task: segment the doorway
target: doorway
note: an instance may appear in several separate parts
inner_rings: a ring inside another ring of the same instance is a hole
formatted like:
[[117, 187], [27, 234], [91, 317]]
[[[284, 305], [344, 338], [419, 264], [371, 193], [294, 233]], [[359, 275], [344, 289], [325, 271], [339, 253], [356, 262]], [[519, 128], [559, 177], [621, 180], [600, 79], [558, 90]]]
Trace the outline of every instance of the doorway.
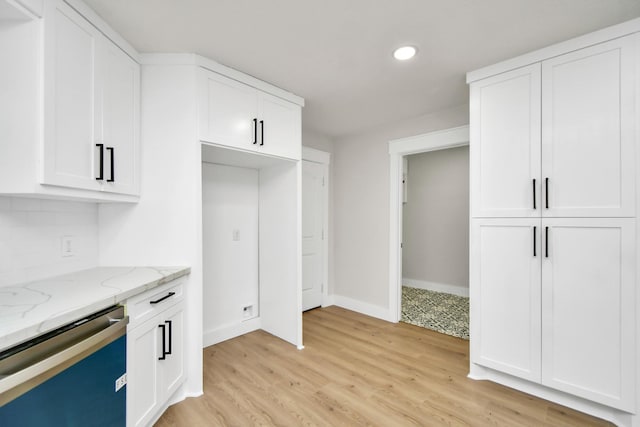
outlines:
[[405, 198], [405, 189], [403, 181], [406, 177], [404, 165], [406, 156], [451, 148], [469, 146], [469, 126], [465, 126], [412, 137], [389, 141], [390, 167], [390, 235], [389, 284], [389, 319], [394, 322], [400, 321], [402, 316], [403, 254], [403, 205]]
[[404, 156], [404, 177], [402, 255], [402, 306], [401, 321], [464, 339], [469, 339], [469, 158], [469, 146], [460, 146]]

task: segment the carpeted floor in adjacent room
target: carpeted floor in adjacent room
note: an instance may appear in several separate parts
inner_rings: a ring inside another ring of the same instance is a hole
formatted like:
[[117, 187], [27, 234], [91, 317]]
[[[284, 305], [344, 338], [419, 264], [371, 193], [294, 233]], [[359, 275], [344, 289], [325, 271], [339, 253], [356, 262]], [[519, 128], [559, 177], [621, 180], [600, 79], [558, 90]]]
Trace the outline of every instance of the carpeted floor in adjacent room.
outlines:
[[450, 294], [403, 286], [402, 291], [402, 312], [401, 321], [433, 330], [445, 334], [469, 340], [469, 298]]

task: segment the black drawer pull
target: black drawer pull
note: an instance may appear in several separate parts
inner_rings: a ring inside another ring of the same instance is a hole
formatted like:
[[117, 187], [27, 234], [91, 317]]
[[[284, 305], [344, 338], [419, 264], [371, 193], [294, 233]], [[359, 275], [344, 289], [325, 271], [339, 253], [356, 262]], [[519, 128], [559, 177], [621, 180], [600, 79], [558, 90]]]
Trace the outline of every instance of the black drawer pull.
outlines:
[[162, 356], [159, 357], [158, 360], [165, 360], [166, 358], [166, 343], [165, 330], [166, 326], [163, 324], [158, 325], [158, 326], [161, 330], [162, 328]]
[[545, 256], [547, 259], [549, 255], [548, 248], [548, 242], [549, 238], [548, 236], [549, 226], [545, 227]]
[[534, 177], [533, 182], [533, 209], [536, 210], [536, 180]]
[[110, 178], [106, 180], [108, 181], [106, 182], [113, 182], [115, 181], [114, 174], [114, 147], [106, 147], [106, 150], [110, 152]]
[[97, 178], [96, 176], [96, 180], [103, 180], [104, 178], [103, 174], [104, 172], [104, 144], [100, 143], [96, 143], [96, 147], [100, 149], [99, 154], [99, 172]]
[[175, 292], [169, 292], [168, 294], [161, 298], [153, 301], [150, 301], [150, 304], [156, 304], [161, 302], [175, 295]]
[[168, 350], [166, 353], [167, 355], [171, 355], [172, 353], [172, 322], [171, 320], [167, 320], [166, 322], [165, 320], [165, 324], [168, 324]]
[[257, 118], [254, 118], [253, 120], [253, 124], [254, 136], [253, 143], [254, 145], [257, 144], [257, 140], [258, 124]]
[[264, 120], [260, 120], [261, 130], [261, 141], [260, 146], [263, 146], [264, 144]]
[[546, 209], [549, 209], [549, 185], [548, 187], [549, 181], [549, 177], [545, 178], [545, 199]]

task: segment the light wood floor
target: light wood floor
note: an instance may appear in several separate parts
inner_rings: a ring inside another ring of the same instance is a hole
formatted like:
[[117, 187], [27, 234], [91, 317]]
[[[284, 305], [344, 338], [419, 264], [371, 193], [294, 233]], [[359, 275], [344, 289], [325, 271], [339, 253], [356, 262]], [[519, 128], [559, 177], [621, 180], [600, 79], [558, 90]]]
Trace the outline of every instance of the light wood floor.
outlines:
[[300, 350], [260, 330], [204, 349], [204, 396], [188, 399], [169, 408], [155, 426], [161, 427], [174, 426], [250, 426], [254, 425], [305, 426], [341, 426], [364, 425], [384, 426], [491, 425], [514, 426], [598, 426], [610, 424], [561, 406], [485, 381], [474, 381], [466, 378], [469, 363], [468, 341], [444, 335], [404, 323], [393, 324], [335, 307], [311, 310], [304, 314], [304, 350]]

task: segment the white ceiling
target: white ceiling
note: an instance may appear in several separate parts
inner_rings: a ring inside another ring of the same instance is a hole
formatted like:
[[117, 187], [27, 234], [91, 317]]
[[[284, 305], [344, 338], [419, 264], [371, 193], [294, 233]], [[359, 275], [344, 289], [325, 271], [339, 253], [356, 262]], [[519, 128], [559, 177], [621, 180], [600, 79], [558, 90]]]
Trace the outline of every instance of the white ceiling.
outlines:
[[[358, 133], [370, 128], [463, 104], [469, 100], [465, 79], [466, 72], [560, 41], [640, 16], [640, 0], [196, 0], [85, 0], [90, 6], [141, 52], [195, 52], [304, 97], [303, 127], [334, 137]], [[413, 44], [419, 48], [418, 57], [402, 64], [392, 59], [392, 49], [403, 44]]]

